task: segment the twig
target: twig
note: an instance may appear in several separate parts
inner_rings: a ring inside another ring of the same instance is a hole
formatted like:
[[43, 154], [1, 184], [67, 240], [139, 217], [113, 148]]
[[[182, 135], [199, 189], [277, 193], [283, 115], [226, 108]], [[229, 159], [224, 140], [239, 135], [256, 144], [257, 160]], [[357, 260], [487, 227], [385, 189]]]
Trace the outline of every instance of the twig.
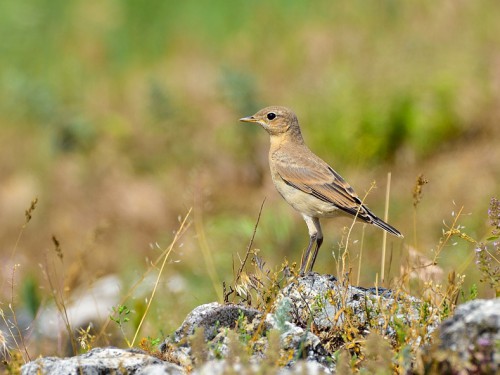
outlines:
[[253, 233], [249, 243], [246, 250], [245, 258], [239, 263], [241, 263], [235, 278], [234, 285], [238, 282], [241, 276], [241, 274], [248, 259], [251, 252], [251, 248], [256, 234], [257, 229], [260, 219], [263, 207], [266, 200], [266, 198], [265, 197], [260, 207], [256, 223], [254, 227]]

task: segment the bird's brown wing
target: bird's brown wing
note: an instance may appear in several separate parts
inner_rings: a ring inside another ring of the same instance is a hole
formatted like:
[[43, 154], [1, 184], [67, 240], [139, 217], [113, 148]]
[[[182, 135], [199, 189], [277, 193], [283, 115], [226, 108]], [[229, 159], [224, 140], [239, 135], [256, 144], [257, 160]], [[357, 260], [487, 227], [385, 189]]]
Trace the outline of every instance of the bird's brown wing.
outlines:
[[340, 209], [352, 215], [357, 215], [361, 220], [370, 221], [371, 212], [364, 206], [359, 198], [352, 188], [342, 177], [323, 161], [311, 154], [304, 157], [294, 158], [293, 162], [286, 158], [282, 158], [278, 157], [274, 158], [274, 166], [278, 175], [282, 178], [284, 182], [291, 186], [315, 197], [325, 202], [330, 203]]
[[275, 153], [273, 156], [273, 167], [281, 179], [288, 185], [300, 190], [334, 206], [341, 210], [362, 220], [368, 223], [373, 224], [396, 236], [403, 238], [403, 236], [398, 230], [379, 218], [368, 209], [361, 201], [349, 184], [336, 172], [322, 160], [307, 150], [298, 154], [296, 153], [292, 159], [289, 155]]

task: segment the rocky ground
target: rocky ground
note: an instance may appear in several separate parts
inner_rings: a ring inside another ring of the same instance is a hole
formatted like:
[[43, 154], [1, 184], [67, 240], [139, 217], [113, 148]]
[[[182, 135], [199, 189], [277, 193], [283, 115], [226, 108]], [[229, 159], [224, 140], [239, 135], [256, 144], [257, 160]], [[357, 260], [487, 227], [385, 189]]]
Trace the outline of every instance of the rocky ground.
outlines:
[[[147, 353], [139, 349], [96, 348], [82, 355], [69, 358], [44, 357], [22, 366], [23, 375], [48, 374], [201, 374], [262, 373], [299, 374], [344, 373], [357, 365], [371, 371], [377, 369], [407, 373], [477, 373], [494, 374], [500, 372], [500, 299], [471, 301], [457, 307], [453, 316], [441, 322], [438, 314], [421, 301], [413, 297], [382, 288], [365, 289], [340, 283], [334, 276], [311, 273], [294, 281], [281, 291], [267, 312], [241, 305], [212, 303], [196, 307], [171, 337], [161, 344], [157, 351]], [[396, 348], [402, 355], [394, 356]]]

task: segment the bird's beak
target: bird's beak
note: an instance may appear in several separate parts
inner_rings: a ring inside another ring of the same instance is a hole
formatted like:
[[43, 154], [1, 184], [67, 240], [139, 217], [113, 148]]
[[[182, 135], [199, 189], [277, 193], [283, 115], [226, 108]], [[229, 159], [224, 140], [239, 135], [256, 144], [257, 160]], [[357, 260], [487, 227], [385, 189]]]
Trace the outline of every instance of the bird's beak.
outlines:
[[247, 116], [249, 117], [240, 118], [239, 121], [243, 122], [256, 123], [258, 120], [253, 116]]

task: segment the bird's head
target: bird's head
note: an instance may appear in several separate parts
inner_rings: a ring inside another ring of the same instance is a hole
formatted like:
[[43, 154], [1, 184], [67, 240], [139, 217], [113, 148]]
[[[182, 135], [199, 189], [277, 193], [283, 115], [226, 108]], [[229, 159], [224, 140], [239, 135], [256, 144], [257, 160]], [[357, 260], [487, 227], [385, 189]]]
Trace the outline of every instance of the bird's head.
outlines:
[[293, 111], [285, 107], [275, 106], [271, 106], [260, 110], [252, 116], [241, 118], [239, 121], [259, 124], [272, 136], [288, 133], [292, 135], [296, 134], [300, 135], [300, 130], [297, 117]]

